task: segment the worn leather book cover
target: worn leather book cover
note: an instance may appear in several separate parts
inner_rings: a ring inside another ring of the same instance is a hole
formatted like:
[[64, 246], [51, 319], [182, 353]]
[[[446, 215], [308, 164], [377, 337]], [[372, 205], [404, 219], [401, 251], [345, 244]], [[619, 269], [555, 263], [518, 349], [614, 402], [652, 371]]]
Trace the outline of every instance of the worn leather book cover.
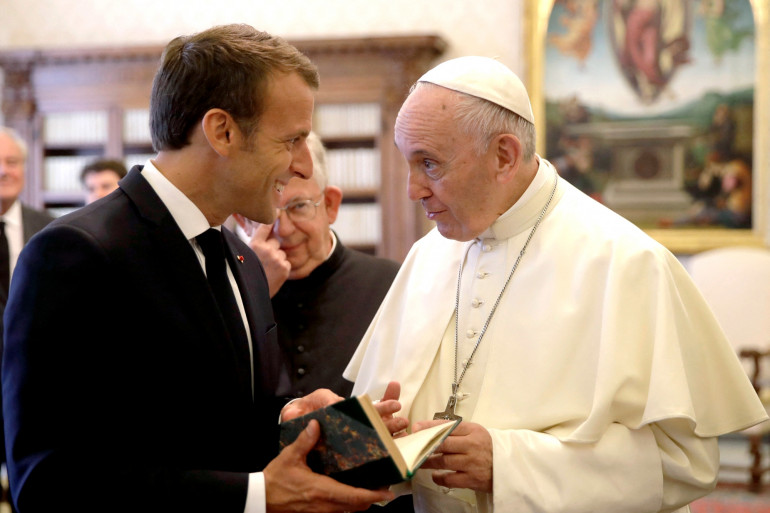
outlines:
[[364, 395], [344, 400], [295, 419], [281, 423], [281, 448], [293, 442], [312, 419], [318, 420], [321, 430], [319, 442], [308, 456], [307, 463], [313, 471], [327, 475], [341, 482], [355, 486], [373, 489], [383, 487], [410, 479], [419, 467], [460, 421], [452, 422], [395, 439], [391, 436], [369, 397]]

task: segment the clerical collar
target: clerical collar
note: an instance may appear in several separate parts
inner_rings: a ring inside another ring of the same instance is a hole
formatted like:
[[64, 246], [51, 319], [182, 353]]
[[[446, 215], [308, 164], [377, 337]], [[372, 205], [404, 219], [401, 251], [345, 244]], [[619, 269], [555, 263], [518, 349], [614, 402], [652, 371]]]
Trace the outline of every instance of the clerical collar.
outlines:
[[333, 230], [329, 229], [330, 234], [332, 242], [331, 248], [325, 260], [323, 261], [325, 261], [329, 260], [334, 253], [335, 249], [337, 246], [337, 240], [336, 235]]
[[[491, 239], [504, 240], [512, 237], [531, 227], [548, 199], [554, 182], [557, 178], [557, 173], [551, 164], [543, 158], [539, 158], [539, 166], [536, 175], [522, 196], [487, 229], [476, 240]], [[558, 202], [556, 197], [549, 208]]]

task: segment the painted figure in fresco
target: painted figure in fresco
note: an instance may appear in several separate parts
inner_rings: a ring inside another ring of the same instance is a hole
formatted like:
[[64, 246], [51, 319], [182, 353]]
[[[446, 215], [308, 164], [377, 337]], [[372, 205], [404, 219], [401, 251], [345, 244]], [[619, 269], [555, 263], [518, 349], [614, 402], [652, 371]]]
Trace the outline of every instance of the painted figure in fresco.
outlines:
[[727, 228], [750, 228], [752, 220], [752, 175], [750, 166], [741, 159], [733, 159], [726, 162], [719, 161], [718, 156], [712, 153], [699, 177], [696, 192], [701, 196], [693, 204], [689, 213], [674, 221], [663, 219], [659, 223], [662, 227], [691, 225], [702, 226], [719, 226]]
[[730, 106], [723, 102], [715, 108], [707, 135], [708, 139], [708, 152], [703, 167], [691, 191], [694, 201], [688, 213], [675, 221], [663, 219], [659, 223], [663, 226], [676, 225], [719, 226], [729, 228], [750, 228], [752, 219], [752, 173], [750, 165], [734, 150], [737, 127]]
[[721, 103], [715, 109], [709, 129], [709, 135], [711, 151], [716, 153], [716, 158], [720, 161], [725, 161], [731, 159], [734, 153], [733, 149], [736, 133], [736, 124], [729, 106], [725, 103]]
[[[597, 200], [601, 201], [601, 195], [599, 190], [591, 177], [591, 173], [594, 169], [595, 147], [593, 140], [589, 136], [571, 133], [567, 130], [560, 129], [556, 144], [556, 150], [552, 162], [560, 176], [583, 192]], [[590, 114], [587, 108], [580, 103], [575, 95], [559, 103], [558, 110], [560, 115], [568, 127], [586, 123], [590, 121]]]
[[599, 16], [598, 0], [557, 0], [557, 3], [563, 4], [567, 14], [560, 17], [559, 22], [567, 31], [549, 36], [549, 43], [556, 47], [562, 54], [573, 57], [583, 64], [591, 51], [592, 45], [592, 32]]
[[690, 43], [689, 31], [690, 27], [689, 3], [684, 0], [614, 0], [611, 5], [610, 23], [609, 28], [613, 47], [623, 74], [640, 99], [646, 103], [652, 103], [660, 95], [678, 67], [690, 61], [689, 53]]

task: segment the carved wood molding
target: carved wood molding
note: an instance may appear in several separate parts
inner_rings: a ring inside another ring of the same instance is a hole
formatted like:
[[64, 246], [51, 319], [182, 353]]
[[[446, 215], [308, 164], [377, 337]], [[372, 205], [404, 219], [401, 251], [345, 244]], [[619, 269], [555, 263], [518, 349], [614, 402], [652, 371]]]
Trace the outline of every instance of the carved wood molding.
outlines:
[[[396, 57], [400, 59], [409, 59], [418, 56], [436, 57], [446, 49], [446, 42], [438, 35], [407, 35], [405, 36], [389, 36], [354, 38], [314, 39], [303, 39], [288, 41], [310, 57], [340, 54], [369, 54]], [[165, 45], [145, 45], [143, 46], [126, 46], [37, 50], [23, 49], [0, 52], [0, 67], [6, 68], [21, 65], [35, 66], [40, 65], [73, 64], [94, 62], [155, 61], [160, 58]]]
[[422, 55], [433, 57], [440, 55], [446, 48], [446, 42], [438, 35], [416, 35], [414, 36], [389, 36], [354, 38], [318, 39], [290, 40], [292, 44], [312, 58], [315, 55], [354, 54], [373, 54], [385, 56], [397, 56], [401, 59]]
[[35, 111], [35, 103], [34, 92], [31, 81], [31, 77], [33, 65], [29, 62], [19, 61], [3, 65], [4, 77], [4, 88], [2, 105], [2, 109], [4, 114], [8, 120], [25, 119], [29, 119]]
[[16, 50], [0, 52], [0, 68], [17, 63], [27, 63], [34, 66], [73, 64], [100, 62], [151, 61], [155, 62], [159, 59], [164, 46], [151, 45], [153, 46], [133, 46], [86, 48], [74, 49]]

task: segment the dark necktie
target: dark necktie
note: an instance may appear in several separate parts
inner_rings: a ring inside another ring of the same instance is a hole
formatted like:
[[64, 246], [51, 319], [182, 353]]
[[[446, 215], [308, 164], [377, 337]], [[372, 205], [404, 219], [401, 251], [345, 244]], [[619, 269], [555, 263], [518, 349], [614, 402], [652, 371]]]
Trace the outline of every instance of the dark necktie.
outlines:
[[224, 239], [220, 230], [210, 229], [195, 238], [204, 252], [207, 279], [225, 323], [232, 342], [238, 352], [245, 350], [245, 356], [250, 362], [248, 340], [243, 319], [235, 299], [233, 288], [227, 275], [226, 266]]
[[7, 297], [9, 289], [10, 277], [10, 263], [8, 242], [5, 231], [5, 222], [0, 219], [0, 286]]

